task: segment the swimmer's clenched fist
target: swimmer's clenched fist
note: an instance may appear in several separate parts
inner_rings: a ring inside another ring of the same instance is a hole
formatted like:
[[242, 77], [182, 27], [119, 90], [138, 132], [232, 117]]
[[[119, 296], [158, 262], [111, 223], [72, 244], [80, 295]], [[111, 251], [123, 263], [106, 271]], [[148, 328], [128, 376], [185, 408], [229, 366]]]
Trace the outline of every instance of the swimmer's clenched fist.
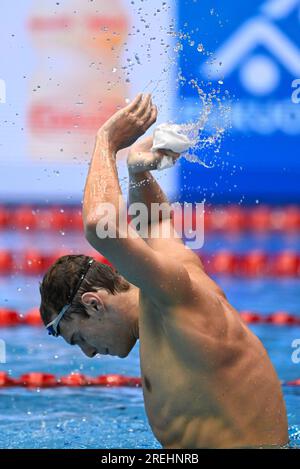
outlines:
[[170, 150], [157, 150], [153, 152], [151, 150], [153, 143], [153, 137], [149, 136], [139, 141], [132, 145], [128, 154], [127, 161], [128, 170], [130, 174], [144, 173], [146, 171], [156, 170], [160, 162], [161, 162], [165, 155], [172, 157], [174, 163], [181, 155]]
[[144, 95], [140, 92], [136, 97], [129, 105], [116, 112], [109, 120], [107, 120], [99, 130], [96, 136], [100, 137], [105, 134], [113, 150], [116, 151], [126, 148], [134, 143], [139, 137], [145, 133], [148, 129], [157, 119], [157, 107], [152, 102], [151, 94]]

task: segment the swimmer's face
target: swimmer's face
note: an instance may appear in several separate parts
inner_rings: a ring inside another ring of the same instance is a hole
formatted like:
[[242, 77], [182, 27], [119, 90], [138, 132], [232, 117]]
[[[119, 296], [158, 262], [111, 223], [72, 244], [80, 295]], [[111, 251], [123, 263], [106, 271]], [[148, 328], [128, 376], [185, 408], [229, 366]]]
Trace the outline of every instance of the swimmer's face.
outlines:
[[114, 295], [114, 304], [111, 306], [107, 300], [110, 294], [102, 292], [86, 292], [82, 297], [82, 301], [85, 305], [86, 315], [71, 313], [70, 320], [62, 320], [60, 327], [60, 333], [67, 343], [74, 345], [78, 345], [86, 356], [93, 357], [98, 354], [105, 355], [113, 355], [123, 358], [127, 356], [135, 345], [136, 340], [132, 332], [130, 319], [118, 306], [117, 295]]

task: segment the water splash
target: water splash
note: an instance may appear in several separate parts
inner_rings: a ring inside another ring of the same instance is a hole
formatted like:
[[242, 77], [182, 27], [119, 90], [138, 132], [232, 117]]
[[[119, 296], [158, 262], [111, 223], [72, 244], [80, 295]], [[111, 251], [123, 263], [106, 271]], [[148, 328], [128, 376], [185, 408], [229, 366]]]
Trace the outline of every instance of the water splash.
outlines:
[[[206, 48], [199, 28], [188, 29], [188, 23], [184, 23], [183, 30], [176, 30], [176, 22], [172, 17], [166, 24], [162, 18], [166, 13], [163, 8], [144, 9], [139, 2], [135, 0], [133, 8], [137, 8], [138, 17], [128, 36], [143, 37], [143, 39], [133, 52], [126, 45], [125, 50], [125, 62], [128, 75], [132, 77], [135, 73], [140, 73], [140, 66], [147, 63], [153, 52], [152, 46], [156, 43], [156, 52], [155, 57], [161, 59], [163, 66], [159, 77], [150, 77], [141, 91], [151, 93], [154, 101], [158, 106], [159, 113], [168, 111], [174, 113], [176, 106], [176, 118], [168, 123], [180, 125], [180, 131], [192, 141], [192, 147], [181, 156], [193, 164], [210, 169], [217, 166], [227, 171], [225, 167], [231, 164], [228, 157], [229, 153], [221, 153], [222, 144], [231, 127], [230, 114], [231, 97], [226, 89], [222, 78], [217, 82], [203, 81], [197, 76], [193, 76], [189, 73], [178, 70], [180, 56], [184, 58], [192, 53], [199, 57], [199, 62], [214, 63], [216, 59], [211, 51]], [[171, 81], [177, 89], [177, 96], [182, 96], [180, 88], [192, 87], [194, 91], [187, 90], [176, 104], [168, 102], [166, 90]], [[155, 16], [155, 23], [157, 27], [151, 30], [151, 37], [145, 36], [145, 26], [151, 24], [151, 15]], [[164, 173], [156, 174], [158, 180], [164, 177]], [[218, 11], [212, 10], [211, 15], [218, 17]], [[178, 74], [174, 82], [174, 70]]]
[[[220, 96], [221, 93], [220, 88], [212, 88], [209, 92], [205, 92], [195, 79], [192, 79], [187, 83], [196, 90], [200, 101], [198, 118], [183, 124], [179, 124], [180, 133], [184, 134], [192, 143], [191, 148], [182, 155], [188, 161], [199, 164], [209, 169], [214, 167], [216, 162], [216, 157], [219, 155], [222, 142], [225, 135], [226, 129], [229, 125], [229, 107]], [[208, 152], [214, 155], [209, 165], [205, 160]], [[186, 79], [179, 74], [179, 80], [186, 84]], [[217, 121], [215, 118], [217, 114]], [[203, 157], [198, 155], [203, 155]]]
[[[206, 168], [213, 168], [218, 162], [218, 158], [220, 155], [221, 146], [227, 130], [231, 128], [230, 115], [231, 97], [228, 91], [223, 88], [225, 82], [221, 79], [216, 83], [200, 81], [194, 77], [185, 77], [179, 68], [176, 82], [178, 87], [191, 87], [196, 91], [198, 102], [193, 102], [186, 113], [188, 107], [183, 100], [183, 105], [177, 114], [180, 116], [181, 112], [186, 115], [192, 108], [193, 118], [184, 123], [178, 122], [180, 128], [180, 132], [187, 136], [192, 143], [191, 149], [182, 155], [186, 160], [203, 166]], [[170, 65], [178, 62], [178, 55], [184, 54], [184, 46], [195, 48], [195, 52], [205, 57], [206, 62], [214, 62], [213, 53], [205, 49], [204, 45], [193, 38], [193, 33], [198, 31], [184, 32], [171, 29], [166, 33], [173, 38], [175, 43], [173, 50], [174, 53]]]

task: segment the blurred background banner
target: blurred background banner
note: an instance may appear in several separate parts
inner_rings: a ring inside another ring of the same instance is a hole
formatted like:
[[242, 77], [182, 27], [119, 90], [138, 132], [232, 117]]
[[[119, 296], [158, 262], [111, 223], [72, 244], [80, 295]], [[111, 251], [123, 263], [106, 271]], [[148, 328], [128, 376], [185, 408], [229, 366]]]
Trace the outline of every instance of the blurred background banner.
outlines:
[[[27, 0], [23, 2], [5, 1], [1, 3], [0, 40], [0, 172], [1, 176], [0, 199], [7, 202], [31, 202], [48, 203], [48, 201], [77, 203], [81, 200], [84, 183], [98, 127], [119, 108], [125, 106], [140, 91], [154, 91], [154, 99], [160, 106], [160, 121], [168, 119], [171, 95], [170, 81], [172, 70], [167, 53], [172, 39], [168, 34], [174, 13], [173, 2], [163, 3], [159, 0], [146, 1], [141, 9], [139, 3], [127, 0], [62, 0], [58, 2], [51, 0]], [[176, 190], [176, 170], [162, 176], [162, 183], [169, 192]], [[124, 153], [119, 160], [120, 180], [127, 176]]]
[[[0, 202], [75, 203], [80, 202], [97, 129], [116, 110], [130, 101], [138, 91], [151, 92], [159, 108], [158, 124], [167, 120], [197, 123], [202, 112], [210, 116], [202, 131], [203, 140], [195, 159], [202, 164], [181, 159], [177, 167], [155, 175], [171, 198], [188, 201], [235, 202], [254, 204], [266, 202], [287, 203], [300, 201], [300, 160], [299, 156], [300, 106], [291, 96], [298, 90], [292, 87], [294, 80], [300, 79], [300, 0], [246, 0], [237, 6], [235, 0], [184, 0], [180, 1], [146, 0], [93, 0], [28, 0], [21, 2], [1, 2], [0, 35]], [[117, 160], [122, 189], [127, 190], [125, 153]]]
[[228, 103], [230, 117], [224, 125], [225, 134], [219, 156], [213, 153], [204, 156], [206, 164], [214, 167], [208, 169], [193, 163], [183, 162], [180, 186], [186, 188], [180, 192], [182, 199], [189, 200], [207, 199], [213, 202], [228, 202], [232, 201], [244, 203], [274, 202], [279, 203], [300, 201], [300, 105], [292, 101], [292, 82], [300, 77], [300, 0], [246, 0], [238, 3], [234, 0], [198, 0], [177, 1], [178, 31], [191, 33], [193, 42], [185, 42], [180, 51], [178, 70], [185, 80], [178, 89], [178, 104], [186, 121], [197, 119], [199, 107], [197, 90], [187, 82], [192, 78], [203, 82], [203, 87], [218, 87], [221, 95]]

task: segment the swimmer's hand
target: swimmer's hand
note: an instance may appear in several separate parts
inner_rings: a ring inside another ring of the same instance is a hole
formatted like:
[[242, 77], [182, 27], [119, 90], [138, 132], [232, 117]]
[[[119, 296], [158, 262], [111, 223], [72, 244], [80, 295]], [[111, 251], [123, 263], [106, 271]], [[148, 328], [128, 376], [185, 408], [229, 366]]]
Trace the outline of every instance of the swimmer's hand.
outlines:
[[170, 150], [157, 150], [154, 152], [150, 151], [153, 145], [153, 137], [146, 137], [132, 146], [130, 149], [127, 159], [127, 164], [129, 173], [133, 174], [140, 173], [157, 169], [162, 160], [165, 156], [171, 156], [174, 163], [180, 157], [180, 153], [175, 153]]
[[111, 118], [106, 121], [98, 131], [97, 136], [98, 138], [105, 134], [113, 151], [117, 152], [122, 149], [126, 148], [134, 143], [139, 137], [145, 133], [148, 129], [157, 119], [157, 107], [152, 102], [151, 94], [144, 95], [140, 92], [136, 97], [129, 105], [116, 112]]

